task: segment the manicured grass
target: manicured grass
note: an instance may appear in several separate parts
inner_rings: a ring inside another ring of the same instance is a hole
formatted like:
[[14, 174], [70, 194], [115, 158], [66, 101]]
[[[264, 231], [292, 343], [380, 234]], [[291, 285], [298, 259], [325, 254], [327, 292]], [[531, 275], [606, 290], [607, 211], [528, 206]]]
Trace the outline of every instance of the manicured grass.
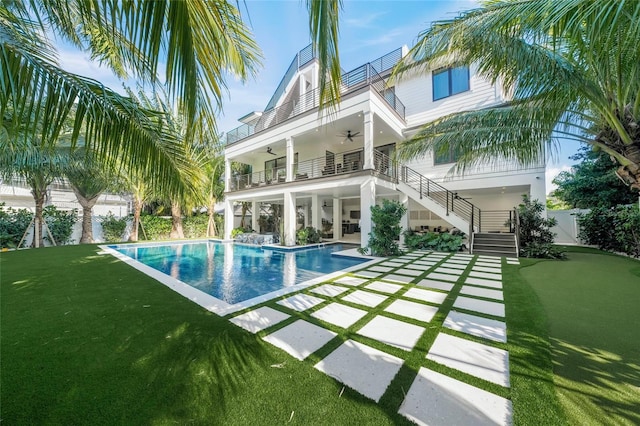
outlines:
[[549, 323], [549, 334], [552, 342], [554, 379], [557, 392], [570, 424], [640, 424], [640, 261], [603, 253], [596, 250], [581, 248], [569, 248], [568, 261], [538, 261], [520, 270], [521, 275], [536, 292], [546, 312]]
[[[212, 314], [110, 256], [96, 256], [96, 246], [76, 246], [4, 253], [0, 257], [1, 289], [1, 419], [8, 424], [207, 424], [243, 425], [252, 424], [286, 424], [293, 414], [291, 424], [409, 424], [404, 418], [353, 392], [340, 396], [341, 384], [223, 319]], [[271, 367], [283, 363], [283, 368]]]

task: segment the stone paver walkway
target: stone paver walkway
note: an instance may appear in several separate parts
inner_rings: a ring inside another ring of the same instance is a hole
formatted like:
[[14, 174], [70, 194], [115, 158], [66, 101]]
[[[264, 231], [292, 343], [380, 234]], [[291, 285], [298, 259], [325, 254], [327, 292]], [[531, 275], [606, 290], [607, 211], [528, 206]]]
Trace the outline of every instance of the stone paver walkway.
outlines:
[[[512, 410], [511, 401], [495, 393], [495, 385], [508, 389], [510, 385], [509, 360], [502, 275], [502, 264], [517, 265], [519, 260], [494, 257], [415, 251], [393, 259], [385, 259], [372, 266], [308, 288], [282, 299], [274, 300], [230, 318], [233, 323], [259, 336], [301, 361], [310, 358], [314, 367], [377, 403], [389, 392], [397, 395], [406, 394], [397, 411], [417, 424], [485, 424], [498, 425], [511, 424]], [[408, 390], [394, 380], [410, 353], [413, 360], [424, 359]]]

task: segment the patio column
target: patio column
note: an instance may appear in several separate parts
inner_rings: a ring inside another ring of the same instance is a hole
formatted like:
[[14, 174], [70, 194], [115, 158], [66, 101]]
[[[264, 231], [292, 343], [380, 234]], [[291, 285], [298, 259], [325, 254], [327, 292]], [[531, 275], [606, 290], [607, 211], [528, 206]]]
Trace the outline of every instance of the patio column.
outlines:
[[295, 245], [296, 241], [296, 200], [295, 193], [287, 191], [284, 194], [284, 230], [283, 234], [284, 242], [286, 246], [291, 246]]
[[342, 238], [342, 203], [340, 199], [334, 197], [333, 202], [333, 232], [334, 240], [338, 240]]
[[374, 128], [373, 123], [374, 113], [370, 111], [366, 111], [363, 113], [364, 119], [364, 162], [363, 169], [374, 169], [374, 157], [373, 152], [374, 140], [373, 142]]
[[224, 239], [227, 240], [231, 239], [231, 232], [234, 227], [234, 205], [233, 200], [225, 199], [224, 203], [225, 203], [224, 227]]
[[546, 202], [545, 204], [546, 196], [546, 186], [544, 173], [540, 176], [536, 176], [535, 181], [532, 181], [530, 189], [530, 196], [531, 200], [538, 200], [544, 204], [545, 208], [542, 213], [542, 217], [547, 218]]
[[372, 178], [369, 178], [366, 182], [361, 185], [360, 197], [361, 209], [361, 218], [360, 222], [361, 236], [361, 247], [364, 247], [368, 245], [369, 235], [372, 229], [371, 212], [371, 207], [375, 205], [376, 195], [376, 189], [375, 184]]
[[225, 169], [224, 173], [225, 179], [225, 192], [229, 192], [230, 190], [230, 182], [232, 177], [231, 174], [231, 160], [226, 157], [225, 158]]
[[259, 225], [258, 221], [259, 217], [259, 202], [255, 201], [252, 201], [252, 217], [251, 226], [254, 231], [259, 232]]
[[310, 207], [308, 203], [309, 202], [305, 202], [303, 212], [304, 210], [304, 226], [305, 228], [310, 226], [309, 216], [310, 214]]
[[409, 210], [410, 204], [408, 195], [402, 193], [399, 197], [399, 202], [406, 208], [406, 212], [402, 217], [400, 221], [400, 225], [403, 231], [400, 236], [400, 244], [403, 245], [404, 243], [404, 231], [410, 229], [410, 214]]
[[311, 226], [318, 230], [322, 232], [321, 221], [321, 205], [318, 194], [314, 193], [311, 198]]
[[294, 180], [294, 152], [293, 137], [287, 137], [286, 140], [286, 182], [290, 182]]

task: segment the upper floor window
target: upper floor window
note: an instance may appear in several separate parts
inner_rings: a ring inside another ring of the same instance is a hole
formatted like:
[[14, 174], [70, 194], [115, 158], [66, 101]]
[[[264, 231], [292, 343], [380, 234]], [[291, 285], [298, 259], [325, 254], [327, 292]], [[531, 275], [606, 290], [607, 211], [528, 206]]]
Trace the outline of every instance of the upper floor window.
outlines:
[[441, 99], [460, 93], [470, 90], [469, 79], [469, 67], [465, 65], [466, 66], [451, 67], [434, 71], [432, 76], [433, 84], [433, 100], [435, 101]]
[[447, 152], [441, 153], [435, 153], [434, 160], [434, 165], [439, 165], [443, 164], [454, 163], [458, 160], [459, 156], [457, 150], [452, 147]]

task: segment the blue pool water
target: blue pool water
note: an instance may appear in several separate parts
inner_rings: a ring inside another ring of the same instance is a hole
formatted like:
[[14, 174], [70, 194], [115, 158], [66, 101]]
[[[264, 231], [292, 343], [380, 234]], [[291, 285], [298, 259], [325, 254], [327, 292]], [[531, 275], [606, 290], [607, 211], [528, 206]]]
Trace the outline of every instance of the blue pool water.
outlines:
[[362, 263], [365, 259], [348, 258], [330, 255], [334, 252], [343, 250], [342, 245], [336, 244], [320, 248], [289, 252], [269, 250], [258, 247], [210, 242], [174, 244], [144, 247], [111, 246], [117, 251], [215, 297], [231, 304], [237, 303], [315, 278], [325, 274], [341, 270]]

